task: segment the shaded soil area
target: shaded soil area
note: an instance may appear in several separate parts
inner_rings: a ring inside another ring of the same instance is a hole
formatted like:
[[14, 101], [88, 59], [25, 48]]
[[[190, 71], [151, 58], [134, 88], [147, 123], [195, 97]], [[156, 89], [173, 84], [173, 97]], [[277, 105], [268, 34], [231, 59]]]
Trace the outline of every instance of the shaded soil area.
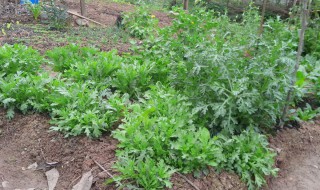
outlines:
[[[117, 145], [117, 141], [108, 134], [98, 139], [93, 140], [86, 137], [76, 137], [66, 138], [60, 133], [50, 131], [49, 116], [36, 114], [26, 115], [16, 114], [16, 116], [11, 122], [5, 118], [6, 112], [0, 108], [0, 182], [8, 182], [9, 188], [4, 190], [13, 189], [25, 189], [30, 188], [45, 189], [47, 181], [44, 173], [47, 169], [42, 169], [35, 171], [28, 170], [27, 167], [36, 162], [41, 166], [46, 163], [59, 162], [57, 169], [60, 175], [56, 189], [61, 190], [71, 189], [80, 179], [82, 174], [92, 169], [94, 180], [92, 190], [112, 189], [116, 189], [112, 184], [108, 186], [104, 185], [104, 182], [109, 176], [99, 168], [95, 162], [99, 163], [112, 174], [117, 174], [112, 169], [112, 164], [116, 161], [115, 152]], [[235, 174], [225, 173], [217, 174], [212, 169], [209, 175], [199, 179], [194, 178], [191, 174], [186, 176], [192, 183], [201, 189], [216, 189], [223, 190], [228, 189], [233, 190], [246, 189], [246, 187]], [[180, 190], [193, 190], [194, 188], [183, 178], [177, 174], [173, 174], [172, 181], [174, 185], [173, 189]]]

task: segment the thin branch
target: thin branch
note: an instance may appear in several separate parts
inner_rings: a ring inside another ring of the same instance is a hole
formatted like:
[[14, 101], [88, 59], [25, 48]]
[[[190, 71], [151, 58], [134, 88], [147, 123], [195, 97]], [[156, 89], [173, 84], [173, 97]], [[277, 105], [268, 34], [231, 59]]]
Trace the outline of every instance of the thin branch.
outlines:
[[84, 19], [92, 22], [102, 26], [105, 27], [107, 26], [103, 24], [92, 19], [86, 17], [78, 14], [78, 13], [73, 12], [69, 10], [68, 12], [67, 10], [68, 13], [76, 16]]
[[199, 190], [201, 190], [196, 186], [186, 177], [180, 173], [178, 172], [176, 172], [176, 173], [191, 185], [194, 189]]
[[72, 184], [74, 184], [74, 182], [78, 180], [78, 178], [79, 180], [82, 175], [80, 175], [72, 181], [69, 185], [68, 187], [71, 187]]
[[307, 26], [307, 22], [309, 14], [310, 4], [310, 2], [313, 0], [303, 0], [302, 2], [301, 21], [301, 30], [299, 36], [299, 42], [297, 55], [296, 62], [293, 73], [292, 74], [291, 86], [288, 92], [285, 104], [282, 115], [279, 125], [280, 128], [283, 128], [285, 119], [287, 117], [288, 107], [289, 109], [289, 104], [292, 98], [292, 94], [294, 89], [294, 86], [296, 82], [296, 75], [300, 65], [302, 52], [303, 51], [304, 43], [305, 33]]
[[114, 179], [114, 176], [105, 169], [102, 165], [97, 162], [98, 161], [93, 160], [99, 167], [100, 168], [105, 172], [113, 179]]

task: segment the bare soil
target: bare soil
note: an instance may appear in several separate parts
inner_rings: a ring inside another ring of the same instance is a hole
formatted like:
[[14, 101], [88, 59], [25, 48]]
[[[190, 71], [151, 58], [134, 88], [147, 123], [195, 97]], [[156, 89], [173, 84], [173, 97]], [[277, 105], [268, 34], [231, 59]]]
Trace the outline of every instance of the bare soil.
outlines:
[[298, 129], [286, 129], [277, 133], [275, 137], [270, 138], [271, 147], [272, 147], [278, 151], [278, 155], [276, 163], [280, 170], [278, 177], [269, 179], [268, 186], [264, 189], [279, 190], [320, 190], [320, 121], [319, 119], [313, 122], [303, 123], [301, 125], [302, 127]]
[[[134, 11], [135, 6], [128, 4], [122, 3], [118, 3], [102, 1], [91, 1], [93, 2], [88, 2], [86, 6], [87, 10], [87, 17], [97, 21], [103, 24], [108, 26], [112, 26], [116, 24], [117, 19], [122, 13]], [[169, 15], [160, 11], [155, 11], [154, 14], [159, 20], [159, 26], [162, 27], [170, 25], [172, 20]], [[80, 13], [80, 4], [78, 0], [67, 0], [66, 3], [70, 10]]]

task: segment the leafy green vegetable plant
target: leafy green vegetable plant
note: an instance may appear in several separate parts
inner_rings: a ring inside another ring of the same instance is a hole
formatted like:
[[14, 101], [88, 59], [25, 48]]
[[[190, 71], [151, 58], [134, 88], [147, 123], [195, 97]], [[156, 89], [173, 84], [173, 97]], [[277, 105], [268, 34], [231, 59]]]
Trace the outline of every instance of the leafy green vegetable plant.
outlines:
[[24, 115], [29, 111], [43, 112], [48, 110], [48, 104], [46, 101], [46, 96], [50, 93], [48, 88], [52, 79], [47, 73], [45, 73], [38, 75], [32, 75], [28, 74], [26, 75], [22, 72], [17, 72], [16, 74], [8, 76], [8, 77], [0, 79], [0, 105], [2, 104], [7, 110], [7, 117], [11, 120], [14, 116], [14, 110], [16, 109], [20, 110]]
[[62, 47], [57, 47], [52, 50], [48, 51], [46, 54], [48, 57], [53, 63], [53, 67], [55, 71], [63, 72], [71, 68], [71, 66], [79, 62], [80, 63], [85, 62], [87, 59], [92, 58], [92, 59], [97, 55], [99, 51], [97, 49], [88, 47], [81, 47], [77, 45], [73, 44], [72, 44]]
[[273, 19], [266, 22], [267, 28], [263, 36], [259, 36], [256, 31], [259, 26], [260, 17], [255, 9], [245, 12], [242, 23], [233, 23], [225, 16], [215, 17], [213, 13], [202, 10], [195, 10], [192, 15], [176, 8], [175, 13], [176, 17], [172, 25], [161, 30], [157, 38], [149, 38], [146, 43], [137, 50], [142, 59], [154, 64], [154, 69], [150, 72], [153, 78], [169, 84], [175, 88], [183, 92], [193, 105], [193, 111], [201, 120], [197, 121], [207, 126], [213, 134], [221, 131], [231, 134], [238, 133], [249, 126], [253, 125], [258, 129], [262, 130], [275, 126], [277, 119], [281, 114], [287, 92], [290, 86], [289, 82], [295, 60], [296, 34], [282, 21]]
[[95, 84], [89, 82], [85, 83], [62, 83], [56, 82], [53, 86], [53, 91], [48, 98], [52, 110], [50, 123], [54, 125], [51, 129], [57, 131], [61, 131], [67, 135], [65, 136], [74, 136], [82, 134], [85, 134], [90, 137], [98, 137], [105, 131], [110, 129], [115, 122], [119, 121], [125, 108], [125, 104], [127, 103], [127, 96], [120, 96], [116, 93], [112, 94], [106, 90], [102, 92], [90, 87]]
[[93, 53], [96, 57], [88, 58], [83, 58], [86, 60], [82, 60], [76, 61], [70, 60], [70, 63], [73, 62], [68, 70], [65, 71], [64, 76], [70, 78], [72, 78], [77, 81], [84, 81], [89, 80], [97, 82], [109, 83], [109, 85], [111, 80], [114, 76], [115, 78], [115, 73], [119, 70], [122, 65], [123, 59], [119, 56], [118, 56], [116, 51], [112, 51], [108, 52], [105, 52]]
[[[112, 180], [108, 181], [109, 183], [115, 181], [121, 189], [127, 186], [127, 187], [135, 189], [138, 186], [134, 184], [138, 184], [146, 189], [162, 189], [165, 187], [171, 188], [172, 184], [170, 180], [171, 175], [176, 171], [165, 164], [163, 160], [157, 162], [149, 157], [138, 159], [132, 159], [127, 156], [121, 156], [117, 162], [114, 167], [123, 174], [121, 176], [117, 176]], [[126, 180], [134, 180], [134, 183], [130, 185], [121, 183]]]
[[151, 69], [149, 65], [143, 64], [134, 63], [130, 64], [122, 64], [120, 69], [115, 73], [115, 76], [112, 81], [112, 86], [121, 92], [126, 93], [127, 93], [131, 96], [133, 96], [138, 97], [139, 96], [141, 92], [145, 92], [148, 88], [149, 84], [150, 86], [151, 77], [149, 73]]
[[40, 66], [44, 60], [40, 55], [40, 53], [30, 47], [18, 44], [12, 45], [8, 45], [6, 44], [1, 47], [0, 48], [0, 74], [2, 74], [4, 78], [5, 77], [12, 74], [15, 74], [19, 71], [23, 72], [23, 74], [28, 73], [34, 74], [39, 70]]
[[[153, 175], [145, 175], [143, 170], [138, 169], [142, 163], [143, 166], [153, 168], [153, 162], [163, 162], [169, 167], [184, 173], [188, 173], [205, 169], [209, 166], [225, 169], [235, 170], [252, 189], [265, 183], [264, 178], [265, 175], [275, 174], [277, 170], [273, 168], [274, 159], [274, 154], [267, 147], [268, 144], [265, 137], [254, 132], [245, 132], [239, 136], [235, 136], [231, 140], [221, 135], [212, 138], [208, 130], [204, 126], [198, 127], [192, 122], [196, 119], [191, 110], [191, 104], [187, 103], [187, 98], [180, 95], [172, 89], [163, 87], [159, 84], [148, 91], [143, 99], [140, 99], [140, 104], [134, 104], [129, 107], [130, 111], [125, 113], [124, 123], [118, 129], [113, 132], [113, 136], [118, 140], [120, 149], [117, 153], [119, 160], [114, 167], [121, 173], [116, 179], [118, 186], [129, 186], [142, 187], [146, 189], [150, 186], [144, 182], [155, 180]], [[157, 187], [153, 189], [161, 189], [163, 186], [170, 187], [170, 184], [163, 183], [171, 174], [168, 169], [166, 176], [162, 178], [158, 177]], [[259, 177], [256, 182], [252, 180], [252, 176]], [[142, 173], [144, 181], [138, 180]], [[164, 171], [161, 167], [154, 170]], [[145, 160], [155, 160], [150, 163]]]
[[[193, 117], [190, 107], [185, 98], [170, 88], [165, 88], [157, 85], [147, 92], [144, 99], [140, 99], [140, 104], [136, 103], [128, 107], [130, 111], [125, 114], [124, 123], [112, 135], [119, 140], [119, 146], [120, 150], [117, 154], [121, 159], [125, 154], [125, 158], [130, 160], [135, 159], [133, 163], [140, 164], [141, 160], [147, 159], [152, 159], [158, 162], [164, 161], [165, 164], [178, 169], [184, 172], [190, 172], [196, 169], [201, 169], [209, 165], [216, 166], [223, 157], [220, 149], [216, 146], [215, 141], [210, 138], [210, 133], [206, 128], [202, 128], [198, 131], [193, 124]], [[127, 167], [124, 162], [120, 162], [114, 166], [118, 170], [124, 172], [123, 168]], [[132, 175], [129, 177], [127, 173], [123, 173], [119, 179], [131, 178], [136, 178]], [[140, 187], [147, 188], [146, 184], [137, 182]], [[147, 176], [149, 181], [154, 178], [150, 176]], [[162, 189], [162, 186], [157, 187]], [[166, 179], [159, 179], [160, 181]]]
[[220, 163], [219, 168], [224, 169], [230, 170], [234, 171], [241, 176], [241, 179], [247, 183], [249, 189], [256, 189], [261, 187], [266, 183], [265, 176], [271, 175], [276, 176], [278, 169], [274, 167], [274, 159], [276, 155], [268, 146], [268, 142], [266, 137], [257, 133], [252, 130], [247, 130], [249, 131], [244, 131], [241, 135], [230, 138], [223, 138], [223, 150], [222, 154], [226, 156], [224, 161]]
[[291, 120], [302, 121], [308, 121], [313, 119], [317, 116], [320, 115], [320, 108], [314, 109], [308, 104], [306, 104], [306, 107], [302, 109], [301, 108], [295, 109], [290, 110], [291, 114], [290, 118]]

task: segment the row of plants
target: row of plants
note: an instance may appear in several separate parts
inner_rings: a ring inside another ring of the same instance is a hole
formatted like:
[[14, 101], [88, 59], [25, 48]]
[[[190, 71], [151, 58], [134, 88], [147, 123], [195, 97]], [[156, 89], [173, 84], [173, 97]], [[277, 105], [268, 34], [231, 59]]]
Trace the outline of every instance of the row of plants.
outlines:
[[[0, 72], [2, 77], [0, 81], [0, 101], [3, 106], [8, 109], [7, 115], [11, 120], [14, 116], [14, 110], [20, 110], [23, 114], [29, 111], [38, 112], [48, 112], [51, 116], [52, 129], [63, 132], [68, 136], [72, 136], [84, 134], [90, 137], [99, 137], [105, 131], [109, 131], [113, 124], [117, 122], [122, 116], [122, 111], [128, 102], [129, 97], [125, 95], [121, 95], [118, 91], [112, 90], [108, 84], [105, 85], [94, 80], [77, 80], [77, 77], [65, 77], [64, 73], [60, 73], [56, 78], [51, 77], [49, 72], [42, 69], [40, 65], [49, 61], [44, 58], [34, 49], [21, 45], [13, 45], [15, 46], [5, 45], [0, 48]], [[66, 49], [70, 49], [69, 54], [76, 53], [71, 50], [85, 53], [88, 56], [90, 52], [97, 51], [96, 56], [107, 61], [113, 59], [116, 61], [120, 59], [114, 52], [104, 53], [91, 48], [81, 48], [75, 45], [71, 45], [60, 49], [63, 49], [60, 51], [55, 50], [57, 55]], [[99, 78], [101, 76], [91, 75], [90, 70], [100, 71], [100, 66], [106, 66], [115, 62], [102, 62], [102, 60], [96, 68], [88, 68], [87, 76], [82, 76], [86, 78], [93, 77]], [[92, 65], [94, 65], [94, 57], [91, 57]], [[67, 59], [73, 59], [70, 55]], [[48, 55], [53, 56], [49, 51]], [[121, 65], [118, 61], [116, 64]]]

